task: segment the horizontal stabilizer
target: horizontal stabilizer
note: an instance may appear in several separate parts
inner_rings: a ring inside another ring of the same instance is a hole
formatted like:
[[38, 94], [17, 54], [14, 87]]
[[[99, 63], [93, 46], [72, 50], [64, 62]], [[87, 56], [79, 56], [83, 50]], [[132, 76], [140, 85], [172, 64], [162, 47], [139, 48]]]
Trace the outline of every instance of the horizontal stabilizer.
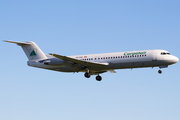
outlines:
[[79, 64], [83, 66], [90, 67], [104, 67], [110, 64], [108, 63], [100, 63], [85, 61], [76, 59], [69, 57], [56, 54], [49, 54], [55, 57], [63, 60], [68, 61]]
[[31, 45], [31, 43], [23, 42], [16, 42], [14, 41], [4, 40], [4, 42], [14, 43], [20, 46], [29, 45]]

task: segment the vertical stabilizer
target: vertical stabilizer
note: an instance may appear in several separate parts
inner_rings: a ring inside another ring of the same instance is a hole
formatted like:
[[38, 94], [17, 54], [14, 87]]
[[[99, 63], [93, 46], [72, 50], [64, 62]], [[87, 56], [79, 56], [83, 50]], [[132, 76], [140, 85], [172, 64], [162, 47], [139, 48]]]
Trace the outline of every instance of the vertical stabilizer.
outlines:
[[26, 42], [20, 42], [8, 41], [4, 41], [7, 42], [14, 43], [20, 46], [21, 46], [29, 60], [34, 60], [43, 59], [47, 59], [46, 55], [42, 52], [42, 51], [35, 43], [30, 41]]

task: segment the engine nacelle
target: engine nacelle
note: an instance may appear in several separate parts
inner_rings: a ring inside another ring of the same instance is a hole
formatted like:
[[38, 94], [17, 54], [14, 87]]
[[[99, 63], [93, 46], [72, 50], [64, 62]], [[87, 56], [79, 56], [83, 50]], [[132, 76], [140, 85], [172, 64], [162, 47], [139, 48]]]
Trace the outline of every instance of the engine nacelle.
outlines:
[[62, 66], [64, 62], [63, 60], [59, 59], [45, 59], [43, 60], [35, 60], [31, 61], [33, 60], [29, 61], [28, 60], [28, 65], [31, 66], [37, 66], [35, 67], [47, 65], [54, 66]]

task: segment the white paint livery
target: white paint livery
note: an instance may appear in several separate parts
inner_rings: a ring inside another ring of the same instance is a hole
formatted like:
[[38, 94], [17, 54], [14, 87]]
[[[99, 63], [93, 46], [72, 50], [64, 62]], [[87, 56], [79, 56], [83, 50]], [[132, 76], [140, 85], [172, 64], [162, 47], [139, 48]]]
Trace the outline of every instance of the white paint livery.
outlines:
[[[29, 66], [40, 68], [57, 71], [64, 72], [85, 72], [84, 77], [88, 78], [92, 75], [97, 75], [96, 78], [97, 82], [102, 80], [102, 78], [99, 74], [109, 71], [112, 73], [116, 73], [117, 72], [113, 70], [115, 69], [128, 69], [148, 67], [154, 67], [165, 68], [169, 66], [167, 65], [171, 65], [176, 63], [180, 60], [178, 58], [172, 55], [167, 51], [163, 50], [152, 50], [132, 51], [124, 52], [110, 53], [98, 54], [84, 55], [68, 56], [64, 56], [56, 54], [45, 55], [37, 45], [33, 42], [27, 41], [29, 42], [22, 42], [6, 41], [4, 42], [14, 43], [20, 46], [21, 46], [29, 60], [28, 62], [27, 62]], [[162, 73], [161, 69], [160, 71], [159, 69], [158, 73]]]

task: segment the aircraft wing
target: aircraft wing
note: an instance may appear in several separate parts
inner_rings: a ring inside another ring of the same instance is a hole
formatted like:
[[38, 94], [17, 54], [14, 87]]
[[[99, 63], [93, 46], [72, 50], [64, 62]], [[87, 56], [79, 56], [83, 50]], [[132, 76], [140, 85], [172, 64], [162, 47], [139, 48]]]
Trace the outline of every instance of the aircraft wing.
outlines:
[[96, 67], [104, 67], [109, 65], [109, 63], [100, 63], [85, 61], [76, 59], [69, 57], [56, 54], [49, 54], [55, 57], [66, 61], [69, 62], [75, 63], [89, 68]]

